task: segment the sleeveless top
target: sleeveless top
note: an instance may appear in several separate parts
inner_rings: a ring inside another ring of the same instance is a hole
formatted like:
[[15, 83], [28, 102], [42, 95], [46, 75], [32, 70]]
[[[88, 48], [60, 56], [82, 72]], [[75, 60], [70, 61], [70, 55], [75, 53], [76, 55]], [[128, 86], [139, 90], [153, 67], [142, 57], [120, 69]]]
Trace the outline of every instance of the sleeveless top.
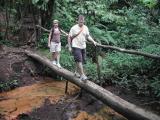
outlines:
[[[60, 36], [61, 32], [60, 32], [59, 28], [52, 28], [51, 31], [52, 29], [51, 41], [53, 42], [60, 43]], [[53, 31], [53, 29], [54, 29], [54, 30]]]

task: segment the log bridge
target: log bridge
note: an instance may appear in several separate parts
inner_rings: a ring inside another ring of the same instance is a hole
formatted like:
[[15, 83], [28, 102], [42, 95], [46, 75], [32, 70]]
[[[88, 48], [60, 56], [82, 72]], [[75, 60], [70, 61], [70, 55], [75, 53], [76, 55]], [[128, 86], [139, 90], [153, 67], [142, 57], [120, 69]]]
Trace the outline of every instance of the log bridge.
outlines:
[[48, 67], [54, 72], [58, 75], [59, 75], [63, 77], [69, 81], [84, 89], [90, 93], [98, 99], [100, 100], [105, 104], [113, 109], [117, 112], [124, 116], [125, 117], [129, 120], [160, 120], [160, 116], [157, 115], [149, 111], [147, 111], [133, 104], [128, 102], [117, 96], [113, 94], [107, 90], [88, 80], [87, 81], [86, 83], [83, 82], [78, 78], [73, 75], [75, 74], [71, 72], [66, 69], [62, 68], [60, 70], [57, 66], [53, 65], [49, 59], [45, 57], [28, 50], [25, 50], [25, 53], [29, 56], [43, 64]]

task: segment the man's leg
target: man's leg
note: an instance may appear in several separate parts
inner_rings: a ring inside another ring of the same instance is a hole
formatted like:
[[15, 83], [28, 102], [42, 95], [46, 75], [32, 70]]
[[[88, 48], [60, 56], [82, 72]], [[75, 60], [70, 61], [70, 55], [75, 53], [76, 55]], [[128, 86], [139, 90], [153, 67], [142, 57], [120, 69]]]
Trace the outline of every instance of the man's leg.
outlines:
[[84, 72], [83, 65], [84, 62], [85, 64], [86, 54], [86, 50], [85, 49], [81, 49], [81, 51], [82, 61], [80, 66], [83, 68], [81, 68], [82, 70], [82, 74], [80, 78], [82, 80], [86, 80], [87, 78], [87, 77]]
[[78, 68], [80, 72], [79, 71], [80, 75], [80, 79], [83, 81], [87, 80], [87, 76], [85, 75], [82, 62], [78, 62], [77, 65]]
[[80, 76], [84, 75], [83, 67], [82, 62], [76, 62], [77, 72], [79, 72]]
[[74, 75], [77, 77], [80, 77], [80, 75], [79, 72], [80, 74], [79, 70], [78, 63], [76, 62]]
[[73, 53], [76, 64], [77, 71], [80, 75], [80, 79], [83, 80], [87, 79], [87, 78], [84, 73], [83, 66], [82, 61], [83, 63], [83, 60], [82, 49], [77, 48], [73, 48]]

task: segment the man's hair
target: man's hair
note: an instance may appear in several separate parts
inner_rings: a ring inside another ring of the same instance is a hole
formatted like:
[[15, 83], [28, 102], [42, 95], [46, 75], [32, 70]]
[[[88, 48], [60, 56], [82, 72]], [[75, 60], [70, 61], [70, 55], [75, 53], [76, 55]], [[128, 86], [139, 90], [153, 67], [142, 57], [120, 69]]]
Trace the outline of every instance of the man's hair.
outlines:
[[78, 21], [84, 21], [84, 17], [85, 18], [83, 15], [79, 15], [78, 17]]

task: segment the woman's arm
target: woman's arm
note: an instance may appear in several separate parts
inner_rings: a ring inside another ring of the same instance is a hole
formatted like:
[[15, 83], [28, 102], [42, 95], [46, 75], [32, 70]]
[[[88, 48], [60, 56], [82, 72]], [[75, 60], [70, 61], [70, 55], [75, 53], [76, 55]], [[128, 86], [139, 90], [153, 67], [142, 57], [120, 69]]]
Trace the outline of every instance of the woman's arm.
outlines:
[[50, 47], [51, 41], [51, 37], [52, 31], [51, 29], [48, 39], [48, 47]]
[[68, 36], [68, 33], [67, 33], [61, 29], [60, 31], [66, 36]]

